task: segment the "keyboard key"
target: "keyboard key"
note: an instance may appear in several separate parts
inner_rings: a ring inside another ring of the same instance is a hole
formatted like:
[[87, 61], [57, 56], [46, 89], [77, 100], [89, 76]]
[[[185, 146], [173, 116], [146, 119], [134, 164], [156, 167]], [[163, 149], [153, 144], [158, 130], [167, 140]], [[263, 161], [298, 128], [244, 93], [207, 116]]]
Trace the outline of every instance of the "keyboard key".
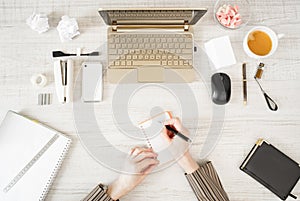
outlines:
[[182, 49], [182, 53], [185, 54], [192, 54], [193, 53], [192, 49]]
[[129, 66], [133, 65], [132, 64], [132, 62], [130, 61], [126, 61], [126, 65]]
[[193, 46], [192, 43], [187, 43], [185, 48], [190, 49], [192, 49]]
[[133, 65], [135, 66], [139, 66], [154, 65], [160, 65], [161, 62], [157, 60], [142, 61], [136, 60], [138, 61], [133, 61]]
[[183, 55], [180, 57], [186, 60], [192, 60], [193, 58], [194, 57], [190, 54], [187, 54]]

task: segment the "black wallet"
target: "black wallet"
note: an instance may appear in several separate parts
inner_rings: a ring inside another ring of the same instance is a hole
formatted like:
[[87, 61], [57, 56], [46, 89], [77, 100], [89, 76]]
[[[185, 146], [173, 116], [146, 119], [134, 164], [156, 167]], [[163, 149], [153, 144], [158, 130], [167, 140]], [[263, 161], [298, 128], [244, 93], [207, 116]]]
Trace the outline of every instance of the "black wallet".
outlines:
[[294, 187], [297, 183], [300, 177], [300, 165], [263, 139], [259, 139], [250, 152], [240, 167], [240, 169], [252, 177], [271, 191], [283, 200], [287, 199], [288, 195], [296, 199], [296, 196], [292, 195], [291, 192]]

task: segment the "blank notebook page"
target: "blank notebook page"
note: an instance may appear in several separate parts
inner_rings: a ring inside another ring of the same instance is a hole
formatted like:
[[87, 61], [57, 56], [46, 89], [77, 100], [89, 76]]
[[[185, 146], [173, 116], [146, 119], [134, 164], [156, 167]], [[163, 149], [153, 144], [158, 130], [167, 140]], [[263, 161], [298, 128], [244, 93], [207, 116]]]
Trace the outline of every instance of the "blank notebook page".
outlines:
[[[43, 200], [56, 174], [70, 143], [70, 139], [67, 138], [53, 130], [43, 126], [40, 124], [25, 118], [24, 117], [12, 112], [8, 112], [0, 127], [0, 159], [1, 163], [0, 170], [0, 200], [5, 201], [18, 200], [27, 201]], [[55, 134], [59, 134], [59, 136], [56, 140], [23, 176], [8, 192], [4, 192], [3, 190], [13, 179], [36, 155], [49, 141]]]

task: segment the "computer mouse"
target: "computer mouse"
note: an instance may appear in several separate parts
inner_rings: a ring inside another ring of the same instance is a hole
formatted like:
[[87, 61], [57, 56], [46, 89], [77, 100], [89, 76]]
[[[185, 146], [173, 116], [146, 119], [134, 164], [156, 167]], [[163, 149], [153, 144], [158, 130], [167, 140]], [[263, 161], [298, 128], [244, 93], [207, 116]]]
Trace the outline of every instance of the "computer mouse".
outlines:
[[212, 75], [211, 80], [212, 99], [212, 100], [215, 104], [222, 105], [223, 105], [229, 102], [231, 94], [231, 82], [230, 78], [227, 74], [223, 73], [216, 73]]

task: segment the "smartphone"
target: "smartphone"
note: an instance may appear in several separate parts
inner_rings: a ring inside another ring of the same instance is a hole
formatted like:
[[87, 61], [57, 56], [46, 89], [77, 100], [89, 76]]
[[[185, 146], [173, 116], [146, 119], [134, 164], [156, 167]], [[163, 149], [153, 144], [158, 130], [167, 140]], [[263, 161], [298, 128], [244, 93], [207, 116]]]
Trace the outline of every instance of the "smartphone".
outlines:
[[82, 65], [82, 101], [85, 102], [98, 102], [102, 101], [103, 86], [103, 82], [102, 75], [103, 75], [102, 70], [102, 64], [99, 62], [84, 62]]

